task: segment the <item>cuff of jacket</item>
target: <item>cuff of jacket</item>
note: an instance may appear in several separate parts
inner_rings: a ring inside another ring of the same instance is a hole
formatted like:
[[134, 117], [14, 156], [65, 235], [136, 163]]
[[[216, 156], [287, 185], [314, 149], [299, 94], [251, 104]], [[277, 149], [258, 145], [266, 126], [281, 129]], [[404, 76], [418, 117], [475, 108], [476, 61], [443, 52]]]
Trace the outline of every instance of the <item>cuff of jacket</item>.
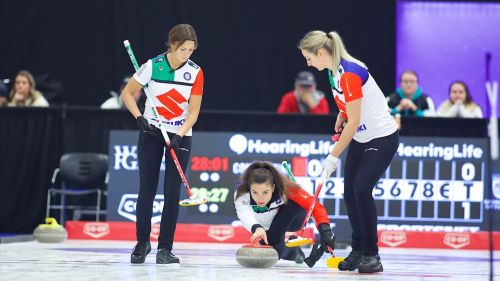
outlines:
[[251, 232], [254, 233], [255, 233], [256, 229], [260, 227], [262, 227], [262, 225], [258, 224], [254, 224], [251, 228]]

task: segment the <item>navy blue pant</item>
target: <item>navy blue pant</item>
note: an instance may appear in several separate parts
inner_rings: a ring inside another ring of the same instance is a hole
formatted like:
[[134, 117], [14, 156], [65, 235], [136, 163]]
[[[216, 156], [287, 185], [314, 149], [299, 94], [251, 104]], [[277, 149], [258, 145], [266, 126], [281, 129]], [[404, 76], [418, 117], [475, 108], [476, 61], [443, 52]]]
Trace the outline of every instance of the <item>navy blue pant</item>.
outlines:
[[344, 198], [350, 223], [352, 228], [352, 248], [356, 251], [363, 251], [365, 255], [374, 255], [378, 254], [377, 215], [375, 203], [372, 193], [375, 186], [383, 174], [390, 164], [397, 150], [399, 143], [399, 134], [397, 131], [389, 136], [374, 139], [366, 143], [362, 143], [352, 140], [349, 146], [345, 162], [344, 183]]
[[305, 210], [292, 200], [288, 200], [285, 205], [281, 206], [277, 214], [274, 218], [269, 229], [266, 232], [267, 238], [269, 243], [278, 253], [280, 259], [293, 260], [295, 259], [297, 253], [297, 249], [289, 248], [285, 247], [285, 231], [294, 232], [300, 230], [301, 227], [306, 214]]
[[[138, 150], [140, 185], [136, 209], [136, 231], [137, 241], [142, 242], [149, 241], [151, 229], [152, 207], [157, 191], [161, 161], [164, 154], [165, 156], [164, 204], [163, 208], [160, 227], [160, 235], [158, 239], [158, 249], [165, 249], [172, 250], [173, 241], [179, 210], [179, 204], [181, 185], [182, 181], [168, 150], [164, 149], [166, 145], [164, 140], [158, 129], [157, 135], [151, 135], [141, 131], [139, 135]], [[191, 137], [184, 136], [177, 152], [177, 156], [183, 171], [186, 171], [191, 151]], [[168, 133], [170, 139], [174, 138], [174, 134]]]

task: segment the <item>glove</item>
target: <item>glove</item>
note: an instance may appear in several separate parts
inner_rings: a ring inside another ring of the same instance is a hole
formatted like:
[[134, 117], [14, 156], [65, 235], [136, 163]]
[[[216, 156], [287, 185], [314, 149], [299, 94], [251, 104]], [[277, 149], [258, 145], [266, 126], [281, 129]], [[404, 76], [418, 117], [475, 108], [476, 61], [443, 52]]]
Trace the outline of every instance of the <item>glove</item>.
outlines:
[[306, 258], [305, 259], [304, 261], [311, 269], [319, 259], [321, 259], [322, 256], [324, 251], [324, 245], [321, 243], [313, 245], [310, 255]]
[[168, 145], [168, 150], [174, 149], [174, 152], [177, 153], [182, 140], [182, 136], [180, 136], [176, 134], [170, 142], [169, 147]]
[[330, 154], [324, 159], [323, 163], [323, 167], [322, 178], [325, 179], [329, 178], [334, 171], [336, 170], [338, 161], [338, 158], [334, 157], [334, 156]]
[[320, 234], [321, 238], [321, 242], [325, 252], [329, 253], [329, 250], [327, 246], [329, 246], [333, 250], [335, 247], [335, 242], [336, 238], [331, 229], [329, 224], [325, 223], [322, 223], [318, 225], [318, 230]]
[[140, 115], [142, 116], [137, 117], [137, 119], [136, 119], [139, 130], [143, 132], [147, 133], [151, 135], [156, 135], [154, 132], [154, 126], [153, 126], [150, 124], [149, 123], [144, 116]]

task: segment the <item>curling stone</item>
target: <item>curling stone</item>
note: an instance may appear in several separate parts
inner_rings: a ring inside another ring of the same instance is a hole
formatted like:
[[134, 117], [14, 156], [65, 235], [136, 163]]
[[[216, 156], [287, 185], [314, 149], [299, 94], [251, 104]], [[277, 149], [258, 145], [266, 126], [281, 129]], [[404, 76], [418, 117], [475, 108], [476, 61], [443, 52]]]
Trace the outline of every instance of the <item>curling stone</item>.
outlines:
[[337, 257], [330, 257], [328, 258], [327, 259], [327, 267], [332, 268], [337, 268], [338, 270], [339, 263], [343, 261], [344, 259], [345, 258]]
[[36, 227], [33, 234], [35, 239], [39, 242], [44, 243], [59, 243], [65, 241], [67, 238], [67, 232], [64, 227], [58, 224], [54, 218], [45, 218], [46, 224], [41, 224]]
[[246, 245], [237, 250], [236, 257], [238, 263], [243, 267], [258, 268], [267, 268], [272, 266], [276, 264], [279, 259], [278, 254], [275, 249], [270, 246], [266, 245]]

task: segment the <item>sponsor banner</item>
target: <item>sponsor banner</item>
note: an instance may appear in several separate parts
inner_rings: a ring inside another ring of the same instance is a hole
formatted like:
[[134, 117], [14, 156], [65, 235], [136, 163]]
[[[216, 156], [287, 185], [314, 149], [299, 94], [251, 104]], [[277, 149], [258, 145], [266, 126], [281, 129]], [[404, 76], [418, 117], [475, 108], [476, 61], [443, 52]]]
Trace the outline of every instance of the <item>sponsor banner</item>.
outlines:
[[[176, 242], [203, 242], [226, 243], [249, 243], [251, 235], [243, 226], [220, 225], [198, 224], [177, 224], [174, 240]], [[68, 239], [84, 239], [117, 240], [125, 240], [136, 241], [135, 230], [135, 223], [131, 222], [102, 222], [67, 221], [65, 225], [68, 235]], [[152, 241], [157, 241], [160, 233], [160, 224], [153, 224], [150, 236]], [[306, 228], [302, 236], [314, 239], [313, 228]]]
[[[488, 249], [489, 245], [489, 233], [484, 231], [474, 232], [428, 232], [406, 231], [391, 231], [383, 230], [378, 232], [380, 247], [417, 248], [454, 249]], [[200, 224], [177, 224], [176, 232], [174, 237], [174, 241], [179, 242], [202, 242], [225, 243], [240, 243], [244, 244], [248, 243], [251, 236], [249, 232], [241, 226]], [[122, 240], [135, 241], [135, 224], [132, 222], [98, 222], [68, 221], [65, 225], [69, 239], [112, 240]], [[158, 239], [160, 230], [158, 223], [152, 226], [151, 238], [153, 242]], [[494, 232], [492, 236], [494, 240], [495, 250], [500, 250], [500, 232]], [[302, 236], [314, 239], [313, 228], [306, 228]]]
[[[406, 231], [379, 231], [379, 246], [384, 247], [413, 248], [426, 248], [449, 249], [489, 249], [489, 233], [484, 231], [474, 232], [428, 232]], [[495, 250], [500, 250], [500, 232], [494, 232], [493, 235]]]

